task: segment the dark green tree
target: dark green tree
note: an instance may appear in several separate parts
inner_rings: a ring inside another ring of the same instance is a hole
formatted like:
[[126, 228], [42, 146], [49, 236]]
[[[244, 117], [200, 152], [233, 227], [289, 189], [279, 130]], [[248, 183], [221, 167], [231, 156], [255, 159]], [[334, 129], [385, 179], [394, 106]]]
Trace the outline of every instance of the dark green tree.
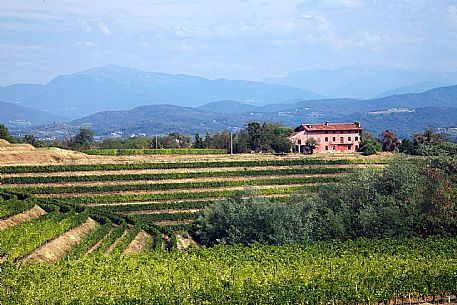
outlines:
[[198, 133], [196, 133], [194, 139], [193, 147], [196, 148], [200, 149], [205, 148], [205, 144], [203, 140]]
[[24, 137], [24, 141], [29, 144], [35, 147], [38, 145], [38, 142], [34, 135], [30, 134], [26, 134]]
[[9, 132], [8, 128], [3, 124], [0, 124], [0, 139], [3, 139], [11, 143], [14, 143], [15, 141], [14, 139]]
[[363, 132], [362, 137], [362, 144], [359, 149], [359, 151], [363, 153], [363, 155], [371, 155], [381, 151], [381, 144], [372, 134], [365, 132]]
[[75, 136], [71, 138], [70, 138], [68, 146], [77, 149], [83, 149], [88, 147], [93, 141], [93, 131], [89, 129], [85, 128], [79, 128], [79, 133]]

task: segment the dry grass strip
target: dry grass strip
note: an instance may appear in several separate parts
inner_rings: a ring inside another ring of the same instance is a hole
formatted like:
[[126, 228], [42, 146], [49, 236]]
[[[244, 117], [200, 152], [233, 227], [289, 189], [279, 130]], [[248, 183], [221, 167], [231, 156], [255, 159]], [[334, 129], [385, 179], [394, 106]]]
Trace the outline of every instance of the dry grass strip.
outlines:
[[96, 228], [99, 224], [94, 220], [92, 218], [88, 218], [85, 223], [62, 234], [50, 241], [42, 245], [36, 249], [31, 253], [22, 259], [22, 261], [31, 261], [52, 263], [56, 262], [61, 258], [65, 256], [70, 250], [81, 242], [89, 232]]
[[123, 254], [127, 255], [135, 253], [140, 253], [145, 251], [146, 249], [151, 248], [153, 241], [153, 237], [145, 232], [144, 230], [140, 230], [140, 231], [137, 235], [131, 242], [125, 250]]
[[29, 210], [26, 211], [12, 216], [8, 218], [1, 220], [0, 221], [0, 231], [8, 228], [31, 220], [39, 217], [46, 214], [46, 212], [42, 208], [37, 205], [34, 206], [34, 207]]

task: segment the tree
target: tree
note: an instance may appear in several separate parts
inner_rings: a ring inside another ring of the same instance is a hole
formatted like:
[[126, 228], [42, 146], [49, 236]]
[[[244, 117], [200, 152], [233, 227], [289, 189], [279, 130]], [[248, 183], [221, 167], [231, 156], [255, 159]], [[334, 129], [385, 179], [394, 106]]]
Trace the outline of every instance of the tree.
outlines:
[[319, 144], [313, 137], [309, 137], [311, 138], [308, 138], [305, 144], [305, 151], [308, 153], [313, 154], [314, 150]]
[[247, 129], [246, 127], [248, 137], [249, 145], [251, 149], [252, 150], [256, 152], [259, 146], [261, 135], [261, 125], [257, 122], [251, 122], [247, 124]]
[[86, 128], [79, 128], [79, 133], [75, 136], [71, 138], [70, 137], [69, 146], [71, 147], [79, 149], [88, 147], [93, 141], [93, 131]]
[[363, 153], [363, 155], [371, 155], [376, 153], [377, 152], [381, 151], [381, 143], [371, 134], [363, 131], [362, 136], [362, 145], [359, 149], [359, 151]]
[[24, 136], [24, 141], [29, 144], [35, 147], [35, 146], [39, 145], [38, 144], [37, 140], [34, 135], [30, 134], [28, 134]]
[[386, 130], [381, 133], [382, 139], [382, 150], [390, 152], [399, 151], [400, 145], [401, 147], [401, 142], [396, 136], [394, 132], [389, 130]]
[[275, 137], [272, 144], [271, 143], [271, 148], [277, 153], [288, 153], [290, 152], [292, 147], [292, 143], [289, 139], [285, 137], [284, 137], [279, 136]]
[[306, 223], [307, 211], [304, 203], [288, 204], [279, 203], [267, 198], [258, 198], [253, 191], [235, 193], [226, 199], [209, 206], [195, 222], [191, 229], [191, 235], [200, 243], [209, 246], [213, 246], [218, 243], [227, 244], [236, 244], [240, 243], [245, 245], [257, 242], [272, 244], [281, 244], [302, 241], [307, 239], [307, 228]]
[[9, 132], [8, 128], [3, 124], [0, 124], [0, 139], [3, 139], [11, 143], [14, 143], [15, 141], [14, 139]]
[[196, 133], [194, 138], [194, 142], [193, 144], [194, 148], [196, 148], [200, 149], [205, 148], [204, 142], [198, 133]]

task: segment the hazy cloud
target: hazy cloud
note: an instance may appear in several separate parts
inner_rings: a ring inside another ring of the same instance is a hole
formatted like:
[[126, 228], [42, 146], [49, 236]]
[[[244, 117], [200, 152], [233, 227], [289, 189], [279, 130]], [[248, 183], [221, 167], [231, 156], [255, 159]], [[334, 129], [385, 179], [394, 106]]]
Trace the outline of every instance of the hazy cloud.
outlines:
[[[456, 69], [457, 6], [455, 0], [254, 0], [235, 1], [231, 0], [132, 0], [127, 2], [119, 0], [55, 0], [37, 1], [4, 1], [0, 13], [0, 58], [7, 58], [1, 69], [0, 86], [15, 82], [45, 82], [57, 74], [67, 73], [86, 68], [110, 63], [163, 72], [194, 74], [212, 78], [220, 77], [254, 79], [286, 74], [292, 70], [326, 68], [359, 65], [382, 65], [415, 69]], [[31, 63], [39, 71], [21, 66], [21, 62]]]

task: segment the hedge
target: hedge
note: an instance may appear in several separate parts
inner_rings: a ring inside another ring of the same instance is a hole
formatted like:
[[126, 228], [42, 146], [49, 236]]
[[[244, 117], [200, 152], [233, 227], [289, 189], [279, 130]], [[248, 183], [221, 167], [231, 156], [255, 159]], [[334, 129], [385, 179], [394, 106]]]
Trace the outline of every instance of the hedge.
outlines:
[[177, 149], [95, 149], [83, 150], [82, 152], [86, 154], [93, 155], [155, 155], [167, 155], [171, 154], [192, 155], [197, 155], [220, 154], [227, 154], [227, 149], [206, 149], [184, 148], [179, 148]]

